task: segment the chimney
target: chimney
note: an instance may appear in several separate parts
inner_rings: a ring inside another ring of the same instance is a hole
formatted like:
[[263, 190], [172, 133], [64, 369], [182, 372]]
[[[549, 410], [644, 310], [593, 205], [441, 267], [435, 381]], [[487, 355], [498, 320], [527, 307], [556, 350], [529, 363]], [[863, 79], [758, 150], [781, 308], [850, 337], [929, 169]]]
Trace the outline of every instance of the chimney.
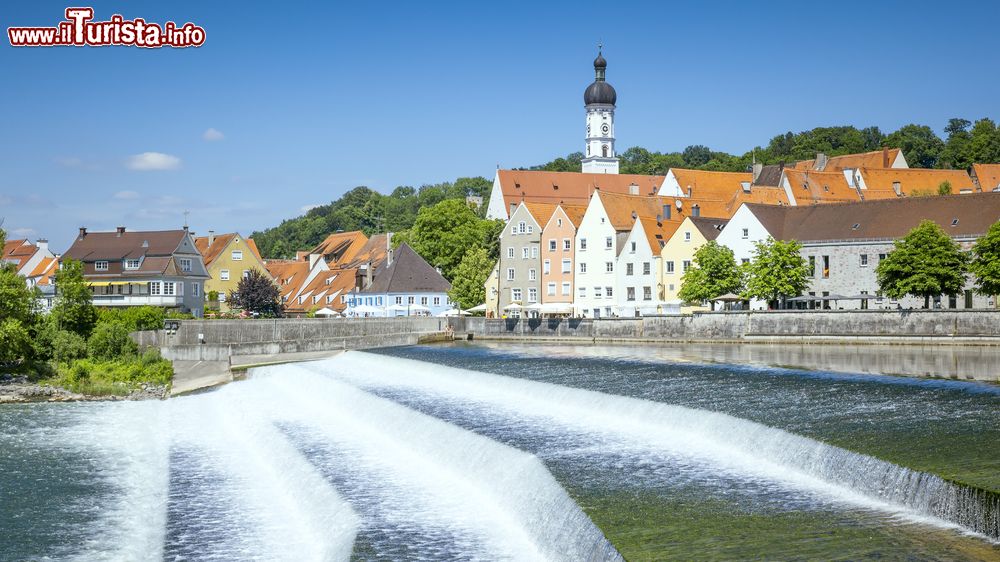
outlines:
[[366, 270], [365, 275], [365, 288], [369, 287], [372, 283], [372, 271], [373, 267], [371, 262], [368, 262], [365, 267]]
[[308, 255], [308, 251], [297, 251], [296, 254], [295, 260], [298, 261], [305, 261], [305, 260]]
[[689, 185], [687, 188], [687, 197], [692, 197], [693, 190], [691, 186]]
[[825, 153], [817, 153], [816, 159], [814, 165], [814, 171], [824, 171], [829, 159]]
[[87, 233], [87, 228], [85, 227], [80, 227], [79, 230], [79, 239], [82, 239], [86, 237]]
[[389, 231], [386, 235], [386, 255], [387, 265], [391, 265], [393, 261], [393, 256], [392, 241], [393, 233]]
[[629, 185], [629, 194], [632, 195], [639, 195], [639, 186], [635, 183], [634, 182]]
[[309, 262], [309, 266], [310, 270], [322, 259], [322, 254], [316, 254], [312, 253], [308, 255]]
[[901, 184], [899, 181], [895, 181], [892, 183], [893, 191], [895, 192], [896, 196], [902, 196], [901, 189]]
[[116, 230], [116, 237], [120, 237], [125, 233], [126, 227], [124, 226], [118, 226]]
[[752, 183], [756, 183], [762, 171], [763, 165], [762, 163], [754, 163], [752, 167]]
[[183, 227], [184, 232], [188, 232], [189, 230], [189, 226], [185, 224]]
[[39, 251], [44, 252], [48, 252], [48, 239], [36, 239], [36, 246]]
[[889, 151], [888, 147], [883, 147], [882, 154], [882, 168], [890, 168], [889, 159]]
[[214, 230], [209, 230], [208, 233], [208, 246], [211, 246], [214, 242], [215, 238], [215, 234]]

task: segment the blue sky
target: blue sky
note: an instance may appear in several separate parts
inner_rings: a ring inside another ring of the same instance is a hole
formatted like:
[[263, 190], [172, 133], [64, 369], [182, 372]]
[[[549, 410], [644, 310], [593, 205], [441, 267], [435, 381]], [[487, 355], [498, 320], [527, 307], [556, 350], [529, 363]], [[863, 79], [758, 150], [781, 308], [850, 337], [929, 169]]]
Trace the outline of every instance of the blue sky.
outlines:
[[[1000, 10], [996, 2], [862, 2], [816, 3], [514, 2], [145, 2], [91, 2], [100, 21], [116, 13], [157, 22], [193, 22], [206, 28], [207, 43], [198, 49], [78, 48], [11, 48], [4, 38], [0, 51], [2, 121], [0, 125], [0, 213], [11, 236], [48, 237], [57, 251], [66, 250], [79, 225], [102, 231], [123, 224], [132, 229], [177, 228], [188, 209], [191, 229], [251, 232], [300, 214], [308, 206], [326, 203], [358, 184], [389, 193], [396, 185], [419, 185], [475, 175], [491, 177], [495, 168], [533, 165], [584, 148], [582, 92], [592, 79], [596, 42], [604, 41], [609, 80], [619, 92], [616, 125], [619, 151], [636, 144], [659, 151], [680, 150], [693, 143], [739, 154], [779, 133], [827, 125], [878, 125], [886, 132], [913, 121], [941, 130], [950, 116], [1000, 118], [1000, 77], [995, 30]], [[39, 0], [7, 0], [0, 9], [1, 26], [56, 25], [68, 4]], [[149, 152], [169, 155], [167, 170], [135, 170], [133, 157]], [[204, 140], [209, 128], [222, 133], [220, 140]]]

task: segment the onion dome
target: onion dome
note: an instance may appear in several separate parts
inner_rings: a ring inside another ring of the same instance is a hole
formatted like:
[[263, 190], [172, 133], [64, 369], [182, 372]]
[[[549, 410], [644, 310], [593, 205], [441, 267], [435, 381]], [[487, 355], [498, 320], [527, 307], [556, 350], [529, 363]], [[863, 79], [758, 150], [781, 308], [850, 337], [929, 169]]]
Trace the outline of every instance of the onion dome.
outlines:
[[600, 52], [594, 61], [595, 77], [595, 81], [586, 88], [584, 95], [585, 105], [598, 104], [615, 105], [617, 96], [615, 90], [610, 84], [605, 81], [605, 71], [608, 64]]

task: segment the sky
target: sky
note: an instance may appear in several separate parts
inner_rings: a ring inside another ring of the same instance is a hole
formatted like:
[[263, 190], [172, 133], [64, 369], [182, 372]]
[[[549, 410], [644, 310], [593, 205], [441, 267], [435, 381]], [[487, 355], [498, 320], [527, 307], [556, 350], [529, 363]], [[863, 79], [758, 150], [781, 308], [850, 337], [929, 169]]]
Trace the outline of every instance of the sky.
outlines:
[[40, 0], [6, 0], [0, 8], [1, 26], [56, 26], [68, 6], [93, 6], [98, 21], [116, 14], [156, 22], [192, 22], [206, 29], [206, 43], [198, 48], [75, 47], [15, 48], [0, 40], [0, 217], [9, 237], [48, 238], [54, 251], [65, 252], [81, 225], [93, 230], [179, 228], [187, 220], [192, 230], [248, 233], [278, 224], [361, 184], [388, 194], [398, 185], [418, 186], [468, 176], [492, 177], [496, 168], [536, 165], [584, 148], [583, 90], [593, 79], [592, 62], [601, 41], [608, 64], [607, 79], [618, 91], [616, 126], [618, 152], [632, 146], [671, 152], [695, 144], [740, 154], [780, 133], [833, 125], [880, 126], [885, 133], [914, 121], [941, 131], [950, 117], [1000, 119], [1000, 66], [994, 25], [1000, 17], [1000, 2], [710, 2], [361, 2], [99, 1], [69, 4]]

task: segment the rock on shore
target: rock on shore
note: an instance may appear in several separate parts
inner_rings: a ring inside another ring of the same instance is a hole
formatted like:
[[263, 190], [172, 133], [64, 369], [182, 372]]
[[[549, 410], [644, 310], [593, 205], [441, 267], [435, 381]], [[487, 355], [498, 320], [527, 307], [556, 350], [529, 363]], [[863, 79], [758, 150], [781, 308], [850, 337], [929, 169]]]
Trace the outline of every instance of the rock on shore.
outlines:
[[17, 403], [92, 401], [111, 401], [164, 399], [169, 396], [169, 390], [167, 386], [144, 384], [127, 395], [119, 396], [95, 396], [75, 393], [63, 388], [54, 386], [29, 382], [25, 376], [5, 375], [0, 375], [0, 404]]

